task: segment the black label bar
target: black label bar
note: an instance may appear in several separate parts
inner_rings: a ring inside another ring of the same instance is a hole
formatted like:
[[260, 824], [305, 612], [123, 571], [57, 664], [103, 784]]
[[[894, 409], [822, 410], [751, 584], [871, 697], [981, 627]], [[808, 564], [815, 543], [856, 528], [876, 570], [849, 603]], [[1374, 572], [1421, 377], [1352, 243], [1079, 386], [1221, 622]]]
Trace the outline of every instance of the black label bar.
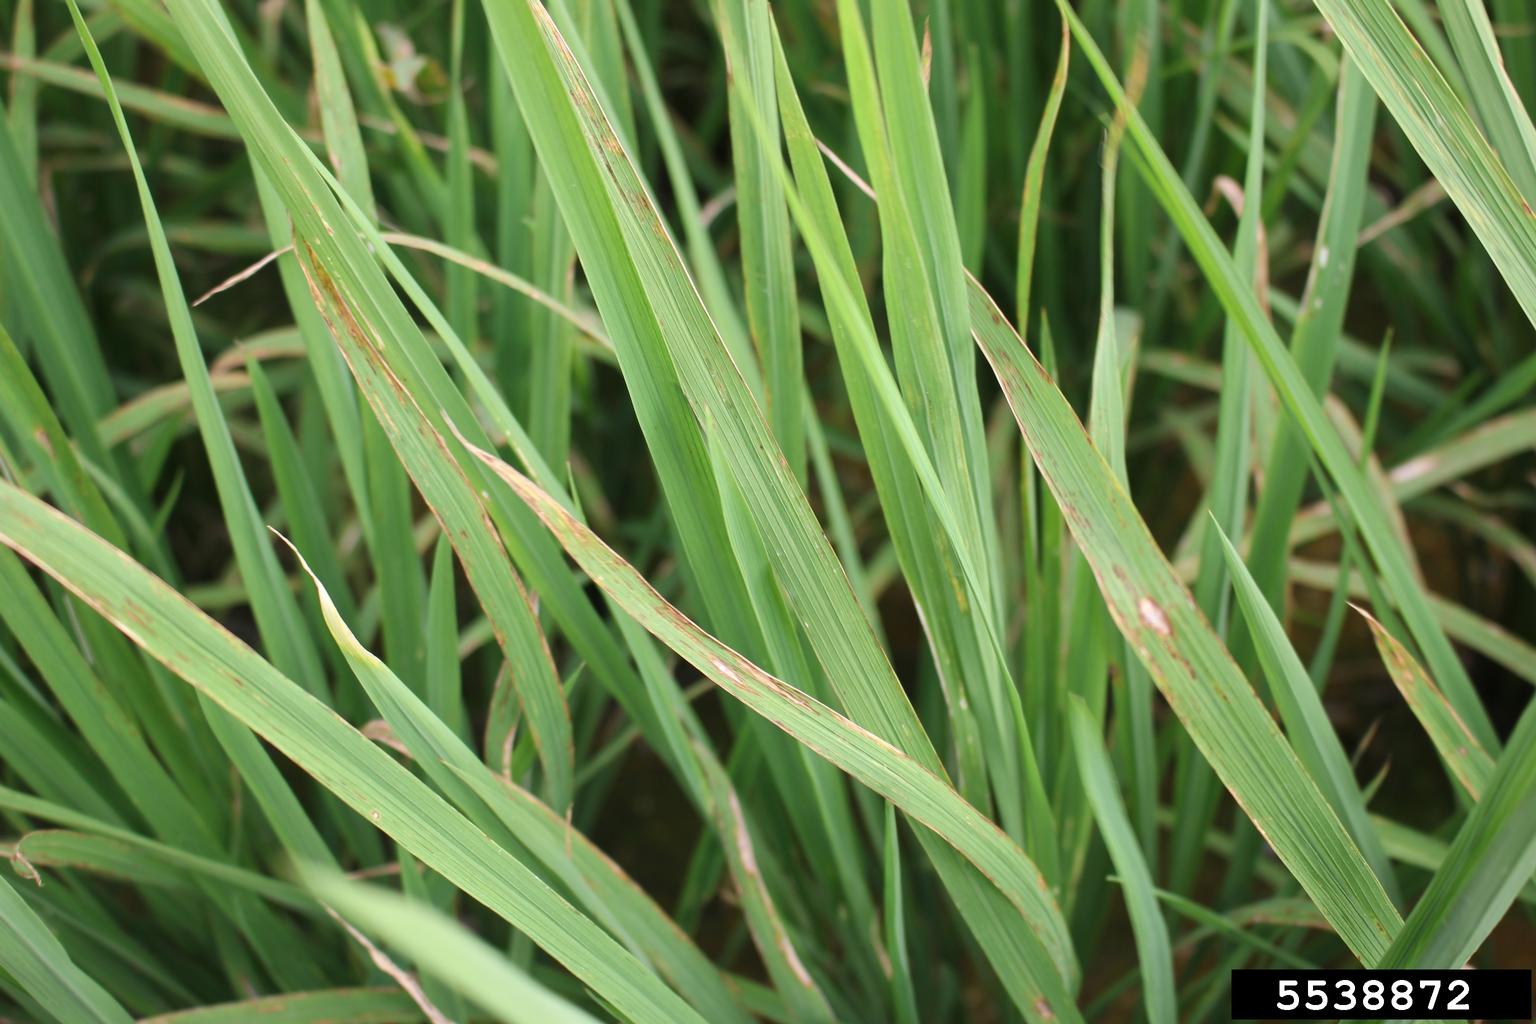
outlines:
[[1234, 1020], [1276, 1021], [1291, 1020], [1397, 1020], [1524, 1021], [1532, 1018], [1532, 972], [1528, 970], [1379, 970], [1357, 969], [1275, 970], [1241, 969], [1232, 971], [1230, 1013]]

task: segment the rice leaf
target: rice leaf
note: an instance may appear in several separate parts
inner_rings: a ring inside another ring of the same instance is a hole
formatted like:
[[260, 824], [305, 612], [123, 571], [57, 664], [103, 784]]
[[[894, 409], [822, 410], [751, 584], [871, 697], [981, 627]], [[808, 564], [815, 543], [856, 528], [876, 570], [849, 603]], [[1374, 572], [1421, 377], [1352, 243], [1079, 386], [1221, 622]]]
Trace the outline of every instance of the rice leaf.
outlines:
[[0, 540], [61, 582], [149, 653], [301, 766], [348, 805], [439, 873], [512, 923], [637, 1021], [688, 1021], [701, 1019], [598, 927], [558, 897], [525, 866], [451, 808], [409, 772], [160, 581], [88, 531], [9, 484], [0, 484]]
[[[1171, 216], [1224, 308], [1238, 325], [1286, 409], [1313, 448], [1359, 523], [1387, 590], [1455, 706], [1483, 742], [1494, 742], [1493, 730], [1464, 670], [1429, 608], [1408, 559], [1387, 520], [1387, 512], [1328, 421], [1302, 375], [1261, 310], [1251, 288], [1222, 249], [1209, 224], [1136, 110], [1127, 108], [1128, 135], [1137, 148], [1155, 195]], [[1102, 83], [1118, 105], [1125, 95], [1081, 21], [1064, 3], [1057, 3]], [[1357, 54], [1367, 78], [1382, 91], [1370, 65]], [[1358, 0], [1319, 0], [1326, 11]], [[1384, 100], [1397, 116], [1402, 117], [1391, 101]], [[1335, 24], [1347, 41], [1350, 34]], [[1401, 59], [1412, 64], [1411, 54]]]
[[309, 868], [299, 874], [307, 889], [354, 927], [381, 937], [385, 944], [406, 954], [415, 963], [448, 983], [495, 1019], [510, 1024], [593, 1024], [596, 1018], [546, 989], [501, 954], [438, 911], [388, 891], [348, 880], [334, 871]]
[[785, 682], [774, 678], [696, 626], [668, 603], [609, 547], [529, 480], [490, 454], [476, 451], [516, 493], [534, 509], [576, 562], [641, 625], [727, 691], [822, 756], [877, 791], [955, 847], [999, 887], [1029, 924], [1031, 937], [1053, 951], [1064, 949], [1066, 929], [1037, 871], [1003, 833], [962, 800], [947, 783], [893, 746]]
[[134, 1019], [94, 980], [80, 971], [53, 933], [17, 893], [10, 882], [0, 878], [0, 962], [0, 966], [57, 1021], [99, 1024], [127, 1024]]
[[1474, 801], [1481, 799], [1495, 769], [1494, 761], [1462, 722], [1420, 665], [1382, 624], [1365, 612], [1361, 612], [1372, 632], [1378, 650], [1391, 677], [1457, 781]]
[[1385, 950], [1401, 921], [1376, 877], [1185, 589], [1059, 391], [988, 297], [972, 281], [972, 331], [1002, 385], [1032, 456], [1089, 563], [1113, 618], [1216, 773], [1361, 962], [1372, 963]]
[[1079, 771], [1103, 837], [1125, 886], [1127, 902], [1140, 959], [1147, 1018], [1154, 1024], [1171, 1024], [1177, 1017], [1173, 964], [1167, 927], [1154, 893], [1152, 879], [1115, 782], [1115, 772], [1093, 716], [1080, 697], [1071, 698], [1072, 743]]

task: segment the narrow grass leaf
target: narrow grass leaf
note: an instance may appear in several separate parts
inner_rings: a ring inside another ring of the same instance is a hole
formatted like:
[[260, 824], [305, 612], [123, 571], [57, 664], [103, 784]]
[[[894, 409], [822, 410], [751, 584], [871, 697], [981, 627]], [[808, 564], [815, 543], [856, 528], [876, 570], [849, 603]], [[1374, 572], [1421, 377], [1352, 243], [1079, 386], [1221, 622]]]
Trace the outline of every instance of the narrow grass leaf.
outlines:
[[[716, 20], [721, 32], [731, 37], [725, 48], [730, 108], [730, 129], [737, 194], [737, 218], [741, 233], [742, 262], [748, 326], [763, 367], [765, 411], [774, 435], [798, 479], [805, 480], [805, 438], [800, 396], [803, 376], [803, 354], [788, 214], [777, 169], [777, 154], [765, 155], [752, 118], [768, 126], [768, 138], [777, 139], [777, 109], [774, 99], [774, 39], [767, 0], [715, 0]], [[760, 104], [752, 117], [736, 109], [744, 101]], [[745, 80], [751, 85], [744, 91], [738, 83]]]
[[1357, 956], [1370, 964], [1384, 951], [1401, 921], [1373, 872], [1198, 609], [1058, 389], [982, 289], [972, 281], [972, 324], [975, 337], [996, 373], [1033, 457], [1090, 565], [1113, 618], [1223, 783]]
[[[325, 183], [315, 157], [299, 142], [233, 45], [224, 13], [206, 0], [177, 0], [184, 34], [241, 129], [263, 142], [252, 150], [293, 220], [295, 235], [303, 244], [295, 251], [311, 292], [396, 453], [449, 535], [509, 661], [517, 668], [513, 678], [524, 703], [552, 799], [559, 806], [569, 805], [574, 769], [569, 715], [541, 628], [473, 483], [445, 451], [433, 422], [441, 403], [421, 399], [440, 395], [423, 377], [411, 348], [423, 346], [421, 335], [359, 237], [339, 228], [347, 220]], [[434, 357], [428, 369], [443, 377], [443, 369]]]
[[[317, 695], [327, 694], [323, 668], [275, 557], [261, 540], [258, 515], [226, 422], [219, 409], [162, 225], [109, 74], [76, 4], [71, 3], [71, 12], [87, 53], [100, 79], [133, 172], [182, 370], [191, 390], [192, 403], [214, 475], [231, 540], [263, 642], [276, 666]], [[275, 828], [297, 854], [329, 860], [330, 854], [299, 801], [253, 736], [217, 707], [205, 706], [212, 727]]]
[[304, 886], [319, 900], [339, 913], [344, 920], [409, 957], [412, 962], [458, 991], [493, 1018], [509, 1024], [597, 1024], [594, 1017], [543, 987], [503, 955], [438, 910], [384, 889], [347, 880], [343, 875], [308, 867], [299, 873]]
[[0, 540], [52, 575], [149, 653], [283, 752], [359, 813], [439, 873], [523, 931], [637, 1022], [668, 1024], [701, 1019], [619, 945], [542, 883], [528, 868], [455, 811], [402, 766], [165, 585], [115, 549], [54, 510], [8, 484], [0, 483]]
[[724, 689], [822, 756], [887, 798], [957, 848], [1004, 892], [1029, 922], [1040, 941], [1059, 951], [1065, 942], [1064, 924], [1036, 869], [998, 828], [963, 801], [946, 782], [889, 744], [784, 681], [776, 679], [706, 633], [666, 602], [629, 564], [529, 480], [488, 453], [476, 452], [542, 519], [587, 574], [644, 627]]
[[1070, 59], [1071, 39], [1067, 24], [1062, 21], [1060, 54], [1038, 128], [1030, 150], [1025, 172], [1021, 204], [1018, 256], [1016, 272], [1017, 318], [1016, 322], [1021, 335], [1027, 334], [1032, 313], [1030, 306], [1033, 285], [1033, 271], [1037, 248], [1040, 212], [1043, 195], [1045, 165], [1056, 126], [1067, 82]]
[[[684, 995], [712, 1020], [734, 1021], [741, 1012], [723, 992], [707, 961], [644, 894], [553, 810], [493, 775], [462, 740], [382, 662], [359, 642], [318, 580], [311, 573], [330, 632], [384, 720], [431, 781], [481, 827], [527, 848], [551, 875], [562, 880], [575, 898], [637, 953], [656, 962]], [[483, 814], [486, 807], [495, 815], [495, 822]]]
[[1479, 949], [1536, 871], [1536, 704], [1524, 711], [1478, 802], [1462, 826], [1435, 875], [1392, 944], [1375, 966], [1386, 968], [1460, 968]]
[[418, 1024], [426, 1019], [408, 993], [396, 988], [374, 987], [292, 992], [229, 1003], [210, 1005], [142, 1018], [138, 1024], [244, 1024], [256, 1018], [266, 1024]]
[[17, 893], [10, 882], [0, 877], [0, 957], [0, 967], [62, 1024], [129, 1024], [134, 1019], [95, 980], [81, 972], [54, 934]]
[[[1357, 521], [1381, 573], [1384, 587], [1398, 608], [1449, 697], [1479, 738], [1488, 744], [1494, 741], [1492, 726], [1456, 654], [1430, 610], [1409, 559], [1396, 538], [1385, 509], [1323, 411], [1307, 383], [1262, 310], [1252, 288], [1223, 249], [1211, 227], [1139, 113], [1127, 107], [1128, 133], [1143, 158], [1138, 165], [1146, 174], [1156, 197], [1168, 212], [1227, 313], [1240, 328], [1282, 402], [1332, 478]], [[1124, 92], [1083, 23], [1067, 5], [1059, 0], [1058, 6], [1100, 80], [1118, 106], [1125, 103]], [[1318, 0], [1327, 9], [1359, 0]], [[1520, 227], [1536, 238], [1536, 230], [1527, 219]], [[1376, 85], [1371, 68], [1362, 60], [1363, 69]], [[1516, 288], [1517, 295], [1528, 297], [1536, 293]], [[1401, 59], [1412, 64], [1411, 54]]]
[[1177, 1019], [1177, 1003], [1168, 929], [1155, 895], [1153, 882], [1136, 835], [1119, 794], [1113, 764], [1099, 734], [1099, 725], [1080, 697], [1073, 696], [1070, 705], [1071, 733], [1079, 774], [1105, 842], [1123, 883], [1140, 962], [1146, 1014], [1150, 1024], [1173, 1024]]
[[1494, 760], [1470, 732], [1418, 662], [1382, 624], [1367, 613], [1357, 608], [1368, 624], [1383, 662], [1399, 691], [1429, 736], [1436, 750], [1457, 781], [1474, 801], [1480, 800], [1495, 769]]
[[[810, 507], [782, 459], [740, 373], [733, 367], [623, 146], [605, 122], [577, 58], [538, 6], [516, 2], [487, 9], [541, 157], [562, 169], [550, 179], [563, 193], [562, 206], [631, 387], [670, 363], [692, 408], [681, 410], [651, 447], [653, 455], [697, 449], [699, 429], [716, 434], [748, 507], [754, 512], [780, 581], [833, 685], [853, 715], [934, 770], [938, 759], [865, 620]], [[1059, 1013], [1066, 1003], [1059, 979], [1048, 976], [1037, 956], [1025, 952], [1032, 937], [1002, 931], [984, 946], [990, 956], [1017, 956], [1019, 968], [1002, 973], [1021, 1009], [1038, 1016], [1037, 1004]], [[959, 870], [945, 879], [967, 915], [986, 912], [991, 927], [1006, 913], [990, 888], [942, 847], [922, 840], [944, 872]], [[690, 541], [688, 526], [679, 525], [685, 544]], [[1071, 963], [1057, 955], [1057, 970]]]
[[1344, 749], [1305, 667], [1285, 634], [1282, 625], [1232, 543], [1223, 533], [1219, 536], [1235, 593], [1277, 706], [1289, 738], [1303, 764], [1350, 833], [1390, 897], [1397, 901], [1398, 886], [1385, 852], [1368, 818], [1365, 803]]
[[810, 1023], [834, 1021], [835, 1017], [824, 995], [807, 969], [774, 902], [759, 864], [753, 833], [740, 800], [721, 766], [711, 759], [701, 759], [710, 786], [721, 844], [731, 869], [754, 942], [773, 982], [794, 1019]]

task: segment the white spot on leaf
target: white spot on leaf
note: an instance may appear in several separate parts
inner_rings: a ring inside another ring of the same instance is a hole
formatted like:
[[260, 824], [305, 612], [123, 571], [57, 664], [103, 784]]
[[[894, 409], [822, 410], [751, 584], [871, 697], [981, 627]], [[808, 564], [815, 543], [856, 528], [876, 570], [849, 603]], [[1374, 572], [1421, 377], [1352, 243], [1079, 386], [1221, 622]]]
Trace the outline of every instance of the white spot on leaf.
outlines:
[[745, 684], [738, 674], [720, 658], [712, 656], [710, 659], [711, 663], [715, 670], [736, 686], [744, 687]]
[[1166, 637], [1171, 635], [1171, 628], [1165, 612], [1158, 604], [1147, 597], [1142, 597], [1138, 603], [1138, 612], [1142, 623], [1161, 636]]
[[1402, 483], [1410, 481], [1427, 473], [1436, 466], [1438, 461], [1434, 456], [1426, 455], [1414, 459], [1400, 465], [1393, 470], [1390, 475], [1393, 482]]
[[745, 871], [752, 876], [757, 876], [759, 872], [751, 839], [747, 828], [743, 811], [734, 790], [729, 793], [729, 801], [731, 813], [734, 820], [734, 840]]

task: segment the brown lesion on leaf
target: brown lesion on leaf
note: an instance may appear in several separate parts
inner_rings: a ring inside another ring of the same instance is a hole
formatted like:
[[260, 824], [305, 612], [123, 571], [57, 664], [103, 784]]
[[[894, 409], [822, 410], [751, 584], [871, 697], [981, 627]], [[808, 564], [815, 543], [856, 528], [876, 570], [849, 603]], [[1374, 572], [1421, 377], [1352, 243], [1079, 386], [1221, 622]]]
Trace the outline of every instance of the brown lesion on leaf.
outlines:
[[147, 611], [135, 601], [128, 598], [124, 598], [121, 605], [121, 618], [140, 626], [151, 626], [151, 618]]
[[39, 888], [43, 887], [43, 879], [40, 873], [22, 851], [20, 842], [0, 846], [0, 857], [11, 861], [13, 871], [20, 877], [29, 881]]

